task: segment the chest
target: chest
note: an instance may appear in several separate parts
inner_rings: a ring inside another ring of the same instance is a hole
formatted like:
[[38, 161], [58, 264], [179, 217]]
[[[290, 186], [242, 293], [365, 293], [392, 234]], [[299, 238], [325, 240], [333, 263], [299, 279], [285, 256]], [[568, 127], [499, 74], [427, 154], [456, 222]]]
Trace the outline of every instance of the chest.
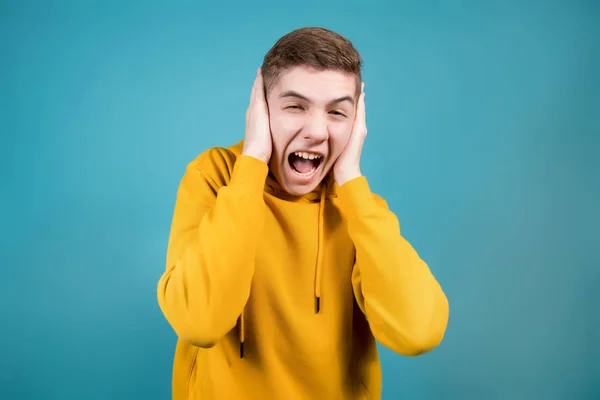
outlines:
[[[299, 313], [305, 311], [314, 315], [317, 280], [319, 280], [322, 308], [324, 312], [330, 307], [345, 308], [351, 306], [353, 298], [351, 282], [355, 251], [347, 229], [347, 225], [334, 199], [325, 201], [321, 218], [319, 204], [303, 203], [287, 203], [275, 198], [266, 198], [267, 210], [263, 232], [255, 261], [255, 271], [252, 296], [280, 304], [284, 307], [297, 308]], [[319, 252], [321, 256], [319, 263]]]

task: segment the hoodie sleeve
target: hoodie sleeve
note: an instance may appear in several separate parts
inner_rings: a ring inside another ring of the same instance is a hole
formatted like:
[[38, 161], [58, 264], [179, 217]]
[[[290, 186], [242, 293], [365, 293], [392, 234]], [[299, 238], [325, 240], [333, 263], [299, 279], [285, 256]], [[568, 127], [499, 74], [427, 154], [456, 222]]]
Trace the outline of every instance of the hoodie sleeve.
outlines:
[[213, 346], [234, 327], [248, 299], [253, 275], [255, 254], [263, 226], [265, 211], [263, 192], [268, 169], [267, 165], [259, 160], [243, 155], [238, 157], [234, 165], [230, 182], [226, 185], [216, 183], [212, 176], [222, 179], [223, 171], [208, 174], [205, 168], [215, 168], [208, 156], [200, 156], [206, 160], [189, 164], [178, 190], [167, 251], [166, 270], [160, 278], [157, 289], [158, 303], [166, 319], [180, 338], [196, 346], [207, 348]]
[[348, 221], [348, 230], [356, 250], [356, 261], [352, 276], [352, 282], [357, 303], [365, 315], [375, 338], [383, 345], [399, 354], [414, 356], [430, 351], [440, 343], [444, 335], [449, 317], [449, 304], [444, 293], [428, 267], [409, 243], [402, 237], [398, 219], [388, 208], [386, 202], [371, 192], [365, 177], [360, 177], [345, 183], [339, 189], [341, 209]]

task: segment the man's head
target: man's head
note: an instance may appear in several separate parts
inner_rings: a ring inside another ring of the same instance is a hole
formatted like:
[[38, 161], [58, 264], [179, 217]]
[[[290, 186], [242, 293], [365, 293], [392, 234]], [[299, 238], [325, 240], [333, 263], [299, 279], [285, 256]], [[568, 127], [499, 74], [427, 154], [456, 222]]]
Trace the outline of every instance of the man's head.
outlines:
[[265, 56], [262, 71], [269, 110], [270, 124], [273, 142], [273, 150], [269, 166], [278, 181], [287, 192], [293, 195], [302, 195], [315, 189], [329, 172], [347, 143], [352, 129], [358, 97], [361, 90], [361, 73], [362, 61], [357, 51], [347, 39], [331, 31], [321, 28], [301, 28], [282, 37]]

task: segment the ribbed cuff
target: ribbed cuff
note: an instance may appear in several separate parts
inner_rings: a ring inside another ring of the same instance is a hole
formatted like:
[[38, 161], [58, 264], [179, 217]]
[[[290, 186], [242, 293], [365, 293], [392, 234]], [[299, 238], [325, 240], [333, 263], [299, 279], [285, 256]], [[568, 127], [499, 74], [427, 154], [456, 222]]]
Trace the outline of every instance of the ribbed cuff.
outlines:
[[342, 185], [338, 190], [338, 194], [342, 211], [348, 219], [351, 219], [370, 214], [377, 210], [378, 206], [368, 184], [366, 177], [360, 176], [349, 181]]
[[237, 187], [243, 187], [249, 191], [263, 191], [268, 173], [268, 166], [262, 161], [253, 157], [245, 155], [241, 155], [237, 157], [233, 170], [230, 185]]

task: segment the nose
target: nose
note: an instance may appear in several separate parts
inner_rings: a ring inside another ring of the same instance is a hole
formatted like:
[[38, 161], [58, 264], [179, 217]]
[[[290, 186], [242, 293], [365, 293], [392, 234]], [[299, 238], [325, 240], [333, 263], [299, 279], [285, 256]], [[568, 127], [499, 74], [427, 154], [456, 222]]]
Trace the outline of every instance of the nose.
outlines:
[[326, 118], [316, 113], [309, 116], [305, 128], [305, 139], [314, 143], [321, 143], [327, 140], [329, 135], [328, 131], [327, 122]]

